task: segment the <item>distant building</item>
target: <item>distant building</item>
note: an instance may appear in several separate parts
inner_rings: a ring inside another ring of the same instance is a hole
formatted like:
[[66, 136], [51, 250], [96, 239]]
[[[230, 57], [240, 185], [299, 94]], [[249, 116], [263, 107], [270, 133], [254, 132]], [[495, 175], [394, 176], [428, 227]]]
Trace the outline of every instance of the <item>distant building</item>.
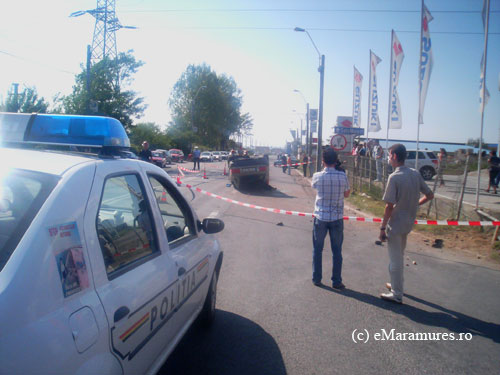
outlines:
[[260, 154], [267, 154], [271, 153], [271, 151], [270, 147], [264, 146], [256, 146], [255, 149], [255, 153]]

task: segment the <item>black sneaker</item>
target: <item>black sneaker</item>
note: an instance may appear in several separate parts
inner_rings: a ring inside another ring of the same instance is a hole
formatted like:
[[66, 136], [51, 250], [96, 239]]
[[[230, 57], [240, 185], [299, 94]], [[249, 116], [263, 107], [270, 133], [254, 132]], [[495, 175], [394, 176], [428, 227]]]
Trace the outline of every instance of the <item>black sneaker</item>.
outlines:
[[332, 288], [337, 290], [341, 290], [345, 289], [345, 285], [342, 283], [338, 283], [340, 284], [332, 284]]
[[316, 286], [322, 286], [322, 282], [320, 281], [313, 281], [313, 284]]

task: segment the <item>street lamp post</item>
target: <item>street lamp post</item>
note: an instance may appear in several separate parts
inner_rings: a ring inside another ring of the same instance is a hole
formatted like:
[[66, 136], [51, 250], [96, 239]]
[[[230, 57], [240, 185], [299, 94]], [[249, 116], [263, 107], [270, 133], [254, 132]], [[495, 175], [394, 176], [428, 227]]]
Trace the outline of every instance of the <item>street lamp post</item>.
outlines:
[[323, 100], [324, 82], [325, 60], [325, 56], [320, 53], [313, 40], [307, 30], [303, 28], [295, 27], [294, 31], [301, 32], [305, 32], [308, 36], [317, 52], [319, 57], [319, 65], [318, 70], [320, 74], [320, 94], [319, 103], [318, 126], [318, 132], [317, 155], [317, 167], [316, 165], [317, 171], [321, 170], [322, 164], [322, 135], [323, 113]]
[[311, 157], [310, 153], [311, 151], [310, 143], [311, 139], [309, 132], [309, 104], [300, 90], [294, 88], [294, 92], [296, 92], [300, 94], [304, 101], [306, 105], [306, 154], [308, 155], [309, 161]]

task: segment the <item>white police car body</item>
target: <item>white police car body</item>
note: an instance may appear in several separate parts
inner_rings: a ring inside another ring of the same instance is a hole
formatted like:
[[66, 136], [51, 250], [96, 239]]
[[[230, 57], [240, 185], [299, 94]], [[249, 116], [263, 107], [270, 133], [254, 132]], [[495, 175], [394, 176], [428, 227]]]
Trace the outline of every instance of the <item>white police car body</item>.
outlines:
[[[199, 316], [209, 323], [214, 314], [217, 278], [222, 262], [222, 253], [216, 239], [211, 234], [223, 229], [223, 222], [217, 219], [206, 219], [201, 223], [170, 177], [161, 169], [149, 163], [110, 156], [92, 156], [10, 147], [14, 143], [65, 143], [64, 136], [92, 131], [92, 136], [82, 143], [92, 147], [101, 141], [119, 147], [128, 146], [123, 130], [113, 130], [120, 123], [113, 119], [77, 116], [27, 115], [0, 114], [0, 136], [9, 147], [0, 147], [0, 308], [0, 373], [126, 374], [155, 373], [193, 322]], [[102, 128], [108, 128], [122, 134], [106, 135]], [[51, 134], [53, 124], [59, 129]], [[68, 141], [74, 144], [78, 141], [77, 137]], [[24, 129], [15, 134], [19, 125]]]

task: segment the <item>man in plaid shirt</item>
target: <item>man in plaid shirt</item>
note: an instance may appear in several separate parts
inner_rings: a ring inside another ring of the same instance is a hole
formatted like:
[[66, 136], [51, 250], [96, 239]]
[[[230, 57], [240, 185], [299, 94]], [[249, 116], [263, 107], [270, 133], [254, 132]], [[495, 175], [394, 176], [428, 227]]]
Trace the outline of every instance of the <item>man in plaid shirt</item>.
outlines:
[[349, 183], [345, 172], [340, 168], [336, 168], [338, 161], [338, 155], [332, 148], [328, 148], [323, 151], [323, 164], [325, 168], [320, 172], [314, 174], [312, 180], [312, 187], [317, 190], [314, 213], [313, 238], [313, 272], [312, 281], [314, 285], [321, 286], [322, 272], [322, 253], [327, 232], [330, 234], [330, 240], [333, 257], [332, 282], [333, 289], [341, 290], [345, 288], [341, 276], [342, 260], [343, 226], [343, 218], [344, 198], [348, 197], [350, 193]]

